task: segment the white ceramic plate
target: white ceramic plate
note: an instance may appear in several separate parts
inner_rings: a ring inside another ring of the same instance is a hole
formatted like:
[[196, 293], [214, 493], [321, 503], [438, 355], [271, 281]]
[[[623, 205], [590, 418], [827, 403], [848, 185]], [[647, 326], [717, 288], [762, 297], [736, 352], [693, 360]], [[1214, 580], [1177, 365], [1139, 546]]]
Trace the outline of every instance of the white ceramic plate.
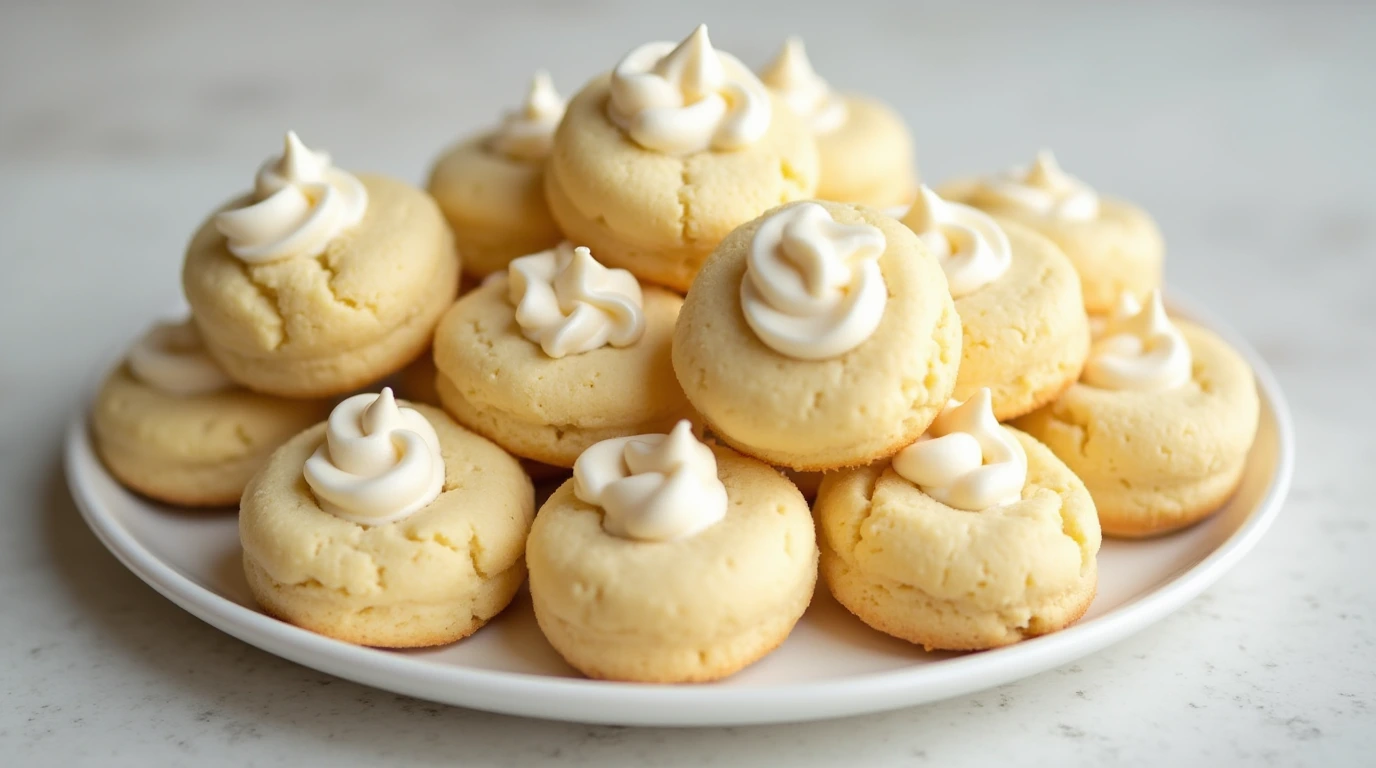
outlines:
[[677, 686], [613, 683], [583, 679], [561, 660], [540, 634], [525, 594], [492, 623], [465, 641], [440, 649], [400, 652], [361, 648], [309, 633], [257, 611], [241, 571], [236, 521], [232, 512], [192, 513], [159, 506], [125, 491], [107, 474], [93, 452], [82, 413], [73, 419], [66, 442], [66, 468], [70, 487], [83, 516], [101, 541], [134, 573], [179, 606], [225, 632], [286, 659], [363, 684], [439, 702], [497, 712], [570, 721], [638, 725], [707, 726], [797, 721], [859, 714], [924, 703], [978, 691], [1042, 672], [1095, 652], [1163, 618], [1211, 585], [1255, 545], [1276, 516], [1289, 486], [1294, 448], [1287, 406], [1270, 370], [1243, 340], [1197, 310], [1172, 302], [1173, 310], [1212, 326], [1230, 340], [1255, 368], [1262, 401], [1260, 428], [1241, 487], [1232, 502], [1213, 518], [1184, 532], [1147, 542], [1106, 541], [1100, 554], [1099, 593], [1084, 619], [1065, 631], [993, 651], [965, 655], [930, 653], [867, 628], [833, 601], [822, 586], [813, 605], [787, 641], [766, 659], [722, 683]]

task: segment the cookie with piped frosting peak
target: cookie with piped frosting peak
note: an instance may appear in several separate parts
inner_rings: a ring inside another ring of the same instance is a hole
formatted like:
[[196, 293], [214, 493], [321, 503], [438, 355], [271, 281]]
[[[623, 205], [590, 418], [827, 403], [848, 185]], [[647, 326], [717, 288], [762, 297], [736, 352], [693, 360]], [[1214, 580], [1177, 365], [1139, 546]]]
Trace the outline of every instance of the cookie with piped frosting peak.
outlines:
[[661, 683], [700, 682], [723, 678], [762, 658], [784, 641], [811, 601], [816, 581], [818, 556], [813, 523], [806, 502], [793, 484], [771, 467], [726, 448], [700, 443], [686, 420], [665, 433], [638, 435], [595, 443], [576, 460], [574, 474], [541, 507], [527, 545], [531, 597], [539, 627], [554, 648], [574, 667], [593, 678]]
[[267, 160], [259, 169], [253, 191], [226, 204], [203, 224], [189, 243], [182, 271], [183, 288], [209, 353], [232, 379], [255, 391], [290, 397], [319, 397], [345, 394], [398, 371], [427, 350], [435, 324], [458, 292], [459, 261], [451, 232], [433, 199], [420, 189], [383, 176], [351, 174], [333, 165], [329, 154], [311, 149], [289, 132], [282, 153]]
[[812, 197], [818, 176], [817, 146], [809, 126], [774, 96], [740, 60], [713, 47], [703, 25], [680, 43], [657, 42], [635, 47], [607, 74], [594, 78], [573, 98], [555, 136], [545, 178], [549, 208], [568, 239], [589, 247], [608, 266], [627, 269], [643, 280], [686, 292], [704, 259], [731, 230], [784, 202]]

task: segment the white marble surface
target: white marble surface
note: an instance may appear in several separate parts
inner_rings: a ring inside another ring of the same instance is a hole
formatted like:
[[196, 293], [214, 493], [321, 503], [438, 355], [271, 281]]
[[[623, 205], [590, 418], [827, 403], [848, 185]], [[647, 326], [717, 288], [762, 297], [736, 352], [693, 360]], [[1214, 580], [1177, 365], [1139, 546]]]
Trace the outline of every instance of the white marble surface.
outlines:
[[[1376, 627], [1370, 461], [1376, 453], [1368, 390], [1376, 372], [1376, 214], [1374, 6], [1199, 5], [877, 6], [798, 1], [771, 7], [717, 1], [652, 11], [647, 4], [427, 5], [203, 4], [3, 4], [0, 22], [0, 500], [0, 763], [19, 765], [327, 765], [425, 763], [477, 765], [742, 765], [1189, 764], [1370, 765], [1376, 750]], [[1154, 629], [1075, 665], [977, 696], [890, 714], [796, 726], [687, 731], [550, 724], [440, 707], [342, 682], [258, 652], [181, 612], [123, 570], [78, 520], [57, 462], [60, 427], [80, 404], [93, 367], [175, 297], [182, 243], [205, 210], [249, 182], [255, 165], [290, 125], [349, 165], [419, 178], [436, 150], [516, 99], [531, 68], [547, 65], [566, 91], [641, 40], [681, 35], [704, 18], [719, 44], [758, 64], [786, 32], [806, 35], [818, 66], [836, 83], [888, 97], [915, 124], [927, 178], [1004, 165], [1050, 144], [1069, 169], [1156, 212], [1170, 244], [1170, 282], [1204, 298], [1252, 339], [1277, 370], [1294, 406], [1301, 454], [1292, 497], [1259, 549], [1207, 594]]]

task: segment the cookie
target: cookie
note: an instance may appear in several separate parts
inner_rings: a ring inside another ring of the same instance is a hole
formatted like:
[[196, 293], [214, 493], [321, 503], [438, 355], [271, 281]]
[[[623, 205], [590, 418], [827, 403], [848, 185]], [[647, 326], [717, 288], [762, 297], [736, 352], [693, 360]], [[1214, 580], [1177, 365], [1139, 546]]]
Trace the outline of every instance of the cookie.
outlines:
[[396, 401], [386, 389], [382, 395], [361, 394], [341, 402], [327, 422], [308, 429], [281, 447], [245, 489], [239, 519], [245, 573], [254, 597], [268, 614], [315, 632], [355, 644], [393, 648], [440, 646], [470, 635], [508, 605], [525, 577], [524, 543], [534, 515], [533, 487], [515, 459], [487, 440], [460, 427], [439, 409]]
[[819, 470], [861, 465], [887, 456], [917, 438], [941, 410], [954, 388], [961, 354], [961, 327], [941, 266], [913, 232], [897, 221], [866, 207], [834, 203], [804, 202], [782, 206], [733, 232], [709, 259], [686, 298], [676, 326], [673, 345], [674, 370], [691, 403], [718, 437], [738, 450], [772, 464], [797, 470]]
[[894, 110], [880, 101], [862, 95], [836, 93], [813, 69], [800, 38], [789, 38], [776, 58], [761, 73], [761, 81], [781, 97], [787, 106], [806, 121], [816, 137], [819, 153], [820, 175], [815, 196], [820, 199], [863, 204], [882, 209], [894, 206], [905, 206], [913, 200], [918, 184], [915, 171], [913, 140], [908, 126]]
[[283, 155], [268, 161], [259, 172], [256, 192], [228, 203], [199, 229], [188, 247], [182, 274], [183, 286], [209, 353], [234, 380], [255, 391], [291, 397], [320, 397], [347, 393], [398, 371], [426, 351], [436, 322], [457, 294], [459, 263], [448, 227], [433, 200], [421, 190], [384, 177], [365, 175], [356, 177], [331, 166], [328, 155], [308, 150], [291, 134]]
[[512, 261], [508, 276], [498, 276], [457, 301], [440, 322], [435, 341], [438, 393], [444, 408], [461, 423], [519, 456], [555, 466], [570, 467], [584, 450], [600, 440], [667, 429], [692, 411], [675, 378], [669, 356], [673, 330], [682, 300], [667, 289], [641, 285], [627, 271], [602, 268], [587, 249], [565, 244], [553, 250]]
[[[546, 175], [546, 195], [553, 216], [569, 240], [588, 247], [607, 265], [631, 270], [639, 279], [686, 292], [703, 260], [730, 231], [780, 203], [812, 197], [818, 178], [817, 146], [807, 126], [766, 89], [739, 60], [713, 49], [702, 26], [681, 44], [653, 43], [635, 49], [609, 74], [597, 77], [574, 97], [557, 132]], [[689, 106], [653, 107], [640, 96], [658, 91], [687, 101], [690, 85], [703, 76], [707, 95]], [[713, 110], [712, 119], [700, 120], [703, 110]]]
[[1050, 450], [1026, 434], [995, 423], [985, 389], [945, 412], [930, 434], [889, 461], [825, 476], [814, 506], [821, 543], [821, 573], [836, 600], [872, 628], [931, 650], [971, 651], [997, 647], [1062, 629], [1084, 615], [1096, 593], [1100, 531], [1093, 502], [1083, 483]]
[[565, 103], [555, 90], [547, 73], [540, 71], [534, 76], [527, 95], [520, 108], [507, 114], [499, 127], [463, 140], [443, 153], [431, 171], [427, 187], [452, 228], [462, 258], [465, 277], [479, 278], [505, 269], [511, 259], [553, 247], [563, 239], [544, 199], [544, 173], [555, 130], [563, 116]]
[[770, 467], [725, 448], [698, 444], [686, 421], [667, 435], [645, 435], [594, 445], [575, 465], [574, 479], [563, 484], [541, 508], [528, 542], [531, 596], [538, 624], [551, 645], [575, 668], [593, 678], [666, 683], [711, 681], [728, 676], [766, 655], [784, 641], [812, 599], [818, 567], [815, 534], [807, 504], [794, 486]]
[[903, 220], [937, 256], [946, 273], [962, 328], [961, 361], [953, 398], [965, 400], [981, 387], [991, 389], [994, 414], [1002, 422], [1025, 414], [1051, 401], [1078, 379], [1089, 352], [1090, 333], [1078, 276], [1068, 259], [1050, 240], [1010, 220], [999, 221], [970, 206], [945, 201], [924, 186]]
[[1232, 496], [1241, 478], [1258, 425], [1259, 401], [1252, 372], [1244, 359], [1216, 334], [1188, 321], [1167, 319], [1156, 293], [1137, 314], [1116, 318], [1096, 344], [1082, 378], [1053, 403], [1015, 421], [1016, 425], [1048, 445], [1085, 483], [1093, 497], [1105, 535], [1134, 538], [1162, 534], [1191, 525], [1218, 510]]
[[154, 499], [179, 506], [208, 507], [236, 504], [248, 480], [266, 461], [275, 448], [328, 413], [329, 403], [309, 400], [288, 400], [252, 392], [234, 384], [205, 353], [194, 325], [189, 322], [157, 325], [135, 345], [127, 358], [108, 374], [93, 404], [90, 422], [97, 454], [119, 482], [130, 489]]
[[1068, 257], [1080, 276], [1086, 310], [1091, 314], [1110, 312], [1124, 292], [1140, 299], [1161, 286], [1165, 243], [1151, 215], [1129, 202], [1100, 196], [1080, 181], [1061, 172], [1050, 152], [1042, 151], [1031, 165], [982, 179], [958, 180], [937, 188], [943, 199], [970, 205], [1031, 228], [1051, 239]]

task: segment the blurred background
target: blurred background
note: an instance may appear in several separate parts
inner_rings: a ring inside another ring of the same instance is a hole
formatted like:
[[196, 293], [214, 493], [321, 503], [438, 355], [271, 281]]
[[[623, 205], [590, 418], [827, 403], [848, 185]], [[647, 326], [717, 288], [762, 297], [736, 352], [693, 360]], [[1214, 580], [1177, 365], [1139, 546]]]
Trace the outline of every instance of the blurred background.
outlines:
[[[14, 504], [43, 504], [54, 522], [16, 513], [0, 537], [0, 615], [67, 642], [69, 651], [41, 654], [0, 643], [29, 670], [0, 720], [0, 735], [73, 751], [79, 747], [52, 735], [72, 723], [130, 729], [169, 764], [205, 748], [292, 723], [315, 756], [379, 744], [415, 726], [406, 703], [281, 662], [215, 633], [137, 584], [80, 528], [55, 462], [62, 426], [80, 407], [96, 373], [150, 318], [176, 304], [184, 242], [211, 208], [250, 186], [257, 167], [290, 127], [345, 168], [385, 172], [418, 183], [446, 144], [491, 124], [521, 99], [533, 69], [546, 67], [566, 97], [639, 42], [680, 39], [704, 20], [716, 45], [757, 67], [770, 59], [787, 34], [802, 35], [815, 68], [837, 88], [873, 94], [898, 107], [915, 131], [922, 175], [929, 182], [1026, 161], [1041, 146], [1054, 149], [1064, 168], [1105, 193], [1136, 201], [1157, 217], [1167, 240], [1167, 280], [1240, 329], [1275, 367], [1296, 411], [1301, 457], [1293, 495], [1275, 530], [1234, 574], [1159, 629], [1084, 662], [1088, 675], [1038, 678], [980, 698], [869, 720], [869, 737], [856, 741], [848, 723], [753, 730], [774, 745], [769, 756], [850, 756], [913, 739], [947, 759], [969, 745], [1017, 759], [1036, 746], [1064, 756], [1138, 754], [1250, 761], [1297, 746], [1350, 757], [1356, 740], [1376, 749], [1364, 704], [1338, 694], [1376, 690], [1370, 655], [1374, 634], [1369, 490], [1354, 482], [1376, 451], [1367, 402], [1376, 370], [1376, 150], [1376, 3], [1003, 3], [723, 2], [277, 2], [0, 3], [0, 435], [0, 484]], [[582, 730], [445, 710], [424, 750], [468, 737], [464, 749], [557, 748]], [[583, 745], [593, 762], [615, 741], [651, 751], [679, 735], [590, 729], [612, 737]], [[994, 733], [1018, 733], [1018, 739], [975, 745], [946, 727], [977, 708]], [[60, 695], [41, 681], [75, 677], [106, 685], [108, 708], [79, 691]], [[1147, 736], [1137, 701], [1165, 701], [1149, 718], [1184, 741]], [[1262, 670], [1251, 659], [1266, 652], [1287, 661]], [[1213, 691], [1222, 705], [1190, 710]], [[1125, 689], [1150, 691], [1143, 699], [1110, 695]], [[102, 652], [110, 637], [121, 640], [119, 654]]]

